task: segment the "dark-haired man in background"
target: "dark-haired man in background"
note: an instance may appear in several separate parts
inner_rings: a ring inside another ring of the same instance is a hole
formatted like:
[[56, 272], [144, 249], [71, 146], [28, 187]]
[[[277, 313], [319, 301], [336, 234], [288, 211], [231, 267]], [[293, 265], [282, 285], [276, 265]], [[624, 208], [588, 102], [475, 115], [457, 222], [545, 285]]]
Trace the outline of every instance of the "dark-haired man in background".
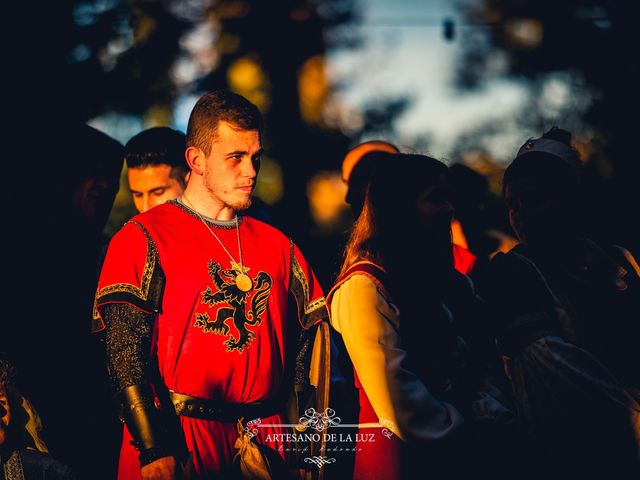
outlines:
[[189, 175], [189, 169], [185, 159], [185, 134], [168, 127], [153, 127], [137, 134], [128, 141], [125, 146], [125, 160], [128, 168], [127, 177], [134, 204], [138, 212], [144, 212], [157, 205], [176, 198], [184, 191]]

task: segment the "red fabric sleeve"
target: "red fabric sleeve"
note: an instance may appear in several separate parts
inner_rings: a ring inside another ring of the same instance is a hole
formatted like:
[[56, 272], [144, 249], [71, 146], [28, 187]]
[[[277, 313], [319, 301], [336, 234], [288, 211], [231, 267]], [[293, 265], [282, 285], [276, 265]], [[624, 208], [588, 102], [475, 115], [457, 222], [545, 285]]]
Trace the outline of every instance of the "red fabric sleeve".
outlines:
[[159, 264], [157, 250], [150, 236], [138, 222], [128, 222], [111, 240], [101, 272], [95, 299], [94, 318], [92, 331], [96, 332], [105, 328], [104, 322], [100, 315], [99, 307], [112, 303], [124, 303], [129, 304], [146, 313], [158, 312], [164, 280], [164, 274]]

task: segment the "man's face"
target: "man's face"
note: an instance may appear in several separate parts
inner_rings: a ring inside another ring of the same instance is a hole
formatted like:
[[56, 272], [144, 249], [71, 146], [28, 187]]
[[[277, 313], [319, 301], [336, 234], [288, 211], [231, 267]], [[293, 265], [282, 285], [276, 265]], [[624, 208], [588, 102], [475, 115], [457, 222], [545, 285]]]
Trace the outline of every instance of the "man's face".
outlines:
[[451, 199], [451, 193], [450, 188], [444, 178], [440, 178], [435, 184], [428, 187], [421, 192], [417, 200], [416, 205], [418, 216], [418, 224], [422, 227], [422, 231], [429, 234], [450, 237], [450, 226], [454, 211]]
[[260, 136], [258, 130], [236, 130], [228, 123], [223, 121], [218, 124], [217, 136], [213, 142], [209, 155], [205, 157], [204, 172], [204, 185], [211, 197], [219, 206], [231, 208], [236, 211], [247, 209], [251, 204], [251, 196], [256, 184], [256, 180], [260, 165], [260, 157], [262, 153], [262, 148]]
[[451, 200], [451, 190], [442, 177], [439, 181], [423, 190], [419, 195], [416, 202], [417, 223], [420, 241], [428, 258], [445, 268], [453, 266], [452, 249], [451, 225], [454, 209]]
[[0, 391], [0, 445], [4, 444], [6, 440], [7, 430], [10, 420], [11, 415], [10, 410], [8, 399], [6, 392]]
[[155, 206], [178, 197], [183, 192], [183, 188], [179, 181], [171, 177], [172, 168], [168, 163], [138, 168], [132, 168], [128, 169], [128, 180], [130, 192], [132, 193], [134, 205], [139, 212], [144, 212]]
[[543, 188], [529, 185], [521, 185], [515, 186], [507, 183], [504, 193], [511, 226], [520, 241], [527, 242], [545, 237], [549, 235], [558, 235], [563, 226], [568, 220], [565, 216], [563, 205], [556, 201], [553, 195]]

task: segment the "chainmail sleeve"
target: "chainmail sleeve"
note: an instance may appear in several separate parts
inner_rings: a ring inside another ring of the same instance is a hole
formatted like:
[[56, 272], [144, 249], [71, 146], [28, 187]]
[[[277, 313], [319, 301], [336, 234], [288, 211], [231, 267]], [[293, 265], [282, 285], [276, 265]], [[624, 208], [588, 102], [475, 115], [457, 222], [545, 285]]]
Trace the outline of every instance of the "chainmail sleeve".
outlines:
[[107, 363], [110, 378], [115, 391], [118, 392], [131, 385], [150, 383], [152, 380], [150, 354], [151, 350], [151, 341], [155, 314], [146, 313], [128, 304], [114, 304], [105, 305], [99, 309], [102, 317], [107, 325], [105, 340]]
[[165, 282], [165, 276], [160, 264], [158, 252], [152, 237], [140, 223], [133, 221], [126, 224], [111, 241], [104, 264], [96, 297], [96, 309], [95, 316], [100, 318], [104, 326], [107, 362], [110, 377], [117, 393], [127, 386], [152, 382], [151, 365], [151, 342], [154, 322], [161, 309], [162, 296]]

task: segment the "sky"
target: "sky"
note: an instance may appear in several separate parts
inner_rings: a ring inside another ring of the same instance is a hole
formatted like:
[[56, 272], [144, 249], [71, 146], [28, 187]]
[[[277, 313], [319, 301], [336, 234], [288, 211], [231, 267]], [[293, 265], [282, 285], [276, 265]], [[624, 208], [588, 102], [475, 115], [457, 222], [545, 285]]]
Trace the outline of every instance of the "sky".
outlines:
[[[349, 134], [350, 127], [357, 126], [360, 113], [366, 105], [376, 100], [408, 96], [411, 100], [406, 111], [396, 119], [394, 132], [386, 139], [400, 146], [402, 150], [428, 154], [449, 163], [459, 160], [452, 157], [458, 137], [488, 123], [500, 122], [500, 133], [484, 137], [482, 147], [490, 153], [499, 164], [508, 162], [524, 139], [540, 132], [521, 132], [513, 120], [528, 95], [525, 86], [509, 80], [493, 81], [481, 89], [470, 92], [462, 92], [455, 89], [454, 78], [461, 48], [461, 37], [465, 29], [483, 27], [476, 25], [466, 25], [455, 5], [459, 2], [442, 0], [359, 0], [360, 20], [353, 28], [363, 41], [358, 48], [330, 50], [327, 56], [327, 68], [330, 81], [339, 87], [332, 93], [346, 113], [345, 132]], [[124, 143], [145, 127], [140, 118], [111, 113], [92, 119], [89, 123]], [[190, 111], [198, 97], [188, 94], [178, 101], [174, 110], [173, 128], [185, 131]], [[184, 43], [194, 57], [202, 54], [203, 44], [211, 45], [211, 33], [199, 28]], [[446, 18], [454, 19], [456, 35], [453, 41], [445, 40], [443, 23]], [[354, 138], [354, 143], [369, 138]], [[184, 68], [189, 63], [183, 61], [179, 65]], [[195, 69], [186, 69], [195, 75]]]
[[[364, 40], [361, 48], [353, 50], [340, 50], [329, 56], [329, 75], [335, 83], [347, 85], [336, 94], [346, 104], [357, 110], [372, 100], [400, 95], [408, 95], [412, 98], [409, 107], [397, 121], [393, 141], [407, 149], [422, 144], [421, 138], [428, 138], [428, 153], [442, 159], [448, 159], [458, 137], [485, 123], [514, 116], [528, 95], [524, 86], [512, 81], [492, 82], [482, 89], [471, 93], [458, 92], [454, 85], [454, 75], [461, 47], [460, 36], [466, 28], [483, 28], [478, 26], [465, 25], [453, 1], [437, 0], [364, 0], [359, 3], [363, 9], [362, 21], [357, 31]], [[503, 134], [487, 141], [486, 147], [498, 160], [507, 158], [522, 141], [522, 133], [514, 127]], [[448, 18], [454, 19], [456, 35], [453, 41], [447, 41], [444, 36], [443, 21]]]
[[[473, 157], [460, 158], [460, 137], [488, 125], [499, 125], [494, 133], [485, 134], [479, 139], [478, 150], [488, 153], [494, 163], [505, 166], [510, 162], [521, 144], [528, 138], [542, 133], [522, 131], [517, 121], [519, 110], [532, 95], [525, 85], [511, 80], [492, 80], [473, 92], [456, 89], [455, 76], [463, 46], [463, 38], [468, 29], [484, 27], [466, 23], [456, 6], [459, 1], [473, 2], [478, 0], [358, 0], [359, 20], [345, 28], [353, 29], [362, 42], [355, 48], [330, 48], [326, 57], [327, 74], [331, 84], [335, 85], [332, 96], [341, 113], [337, 121], [354, 144], [374, 137], [355, 137], [362, 118], [361, 113], [367, 105], [378, 100], [408, 97], [410, 101], [406, 110], [395, 119], [393, 132], [374, 136], [391, 142], [405, 152], [426, 154], [449, 164], [464, 161], [474, 169]], [[214, 42], [217, 35], [205, 21], [198, 25], [181, 40], [184, 53], [171, 72], [174, 80], [185, 85], [215, 67]], [[109, 113], [93, 119], [88, 123], [124, 143], [148, 126], [138, 116]], [[174, 108], [172, 127], [185, 132], [189, 115], [199, 96], [185, 89], [188, 93], [179, 98]], [[561, 79], [550, 83], [545, 103], [552, 109], [566, 102], [567, 92]], [[444, 19], [452, 19], [455, 24], [455, 35], [452, 41], [444, 37]], [[125, 178], [116, 204], [125, 204], [128, 200]], [[335, 197], [341, 201], [345, 194], [337, 188]]]

